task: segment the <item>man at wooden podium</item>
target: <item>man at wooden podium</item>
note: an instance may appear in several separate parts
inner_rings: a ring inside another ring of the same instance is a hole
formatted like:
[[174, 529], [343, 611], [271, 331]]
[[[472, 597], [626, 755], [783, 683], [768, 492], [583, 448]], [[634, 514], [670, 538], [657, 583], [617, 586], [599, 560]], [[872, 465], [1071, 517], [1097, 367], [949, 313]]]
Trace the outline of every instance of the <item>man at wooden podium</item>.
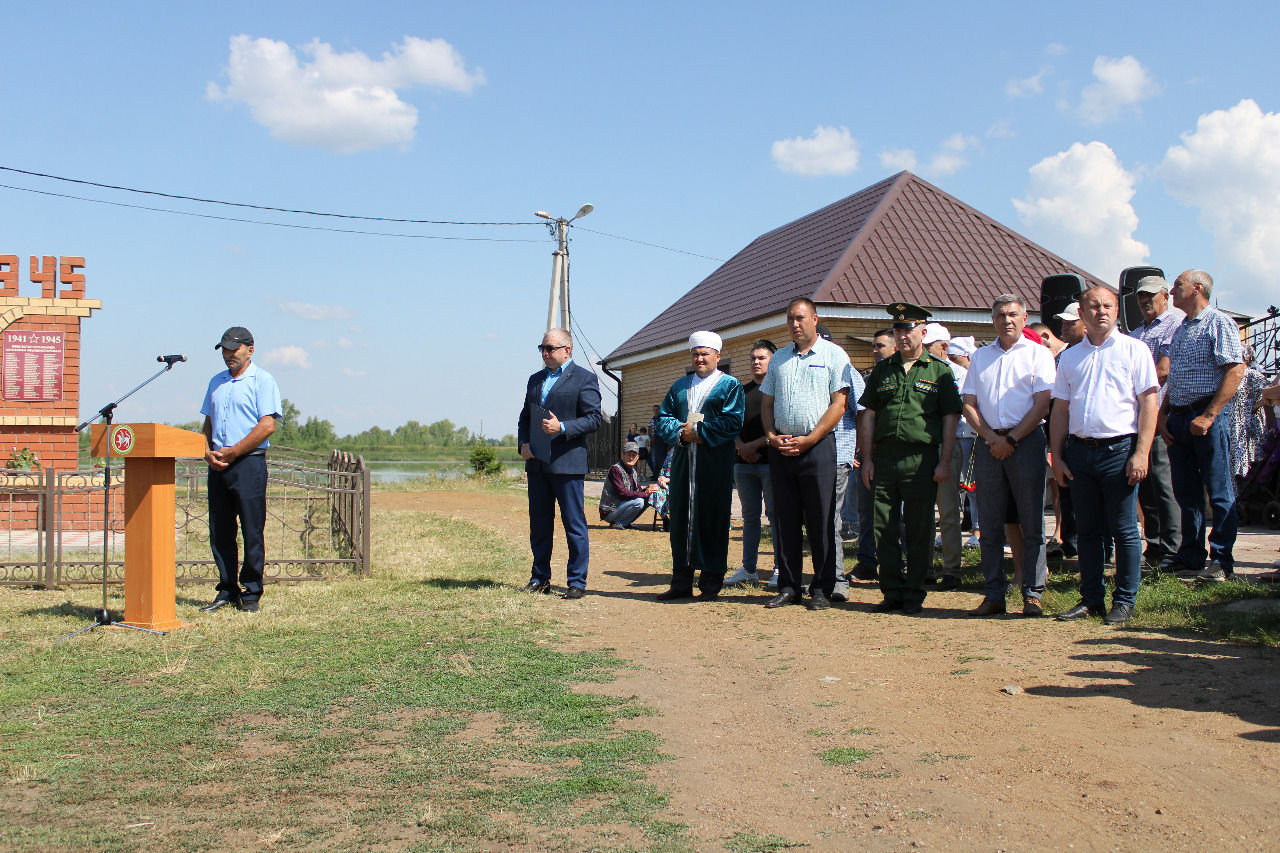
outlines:
[[[228, 368], [211, 379], [200, 411], [204, 416], [203, 431], [209, 445], [205, 455], [209, 467], [208, 484], [211, 551], [219, 570], [216, 598], [202, 610], [210, 613], [230, 603], [243, 612], [257, 612], [262, 591], [265, 554], [264, 538], [267, 472], [265, 452], [282, 408], [279, 387], [270, 374], [250, 362], [255, 343], [252, 334], [242, 326], [229, 328], [216, 346]], [[236, 536], [238, 520], [244, 544], [243, 562], [239, 558]]]

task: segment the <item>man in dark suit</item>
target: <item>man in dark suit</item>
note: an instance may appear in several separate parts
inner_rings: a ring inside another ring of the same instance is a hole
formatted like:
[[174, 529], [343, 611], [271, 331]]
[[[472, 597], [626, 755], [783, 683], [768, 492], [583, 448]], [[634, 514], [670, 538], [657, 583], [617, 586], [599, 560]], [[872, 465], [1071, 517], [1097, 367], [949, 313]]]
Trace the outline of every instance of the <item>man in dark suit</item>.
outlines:
[[566, 599], [580, 599], [585, 593], [589, 556], [588, 529], [584, 509], [583, 485], [588, 468], [586, 437], [603, 423], [597, 377], [593, 371], [572, 362], [572, 337], [567, 330], [557, 328], [546, 331], [539, 348], [545, 368], [530, 376], [517, 430], [520, 454], [526, 461], [530, 526], [530, 543], [533, 556], [531, 578], [524, 590], [533, 593], [551, 593], [551, 565], [555, 504], [559, 505], [568, 544], [567, 584]]

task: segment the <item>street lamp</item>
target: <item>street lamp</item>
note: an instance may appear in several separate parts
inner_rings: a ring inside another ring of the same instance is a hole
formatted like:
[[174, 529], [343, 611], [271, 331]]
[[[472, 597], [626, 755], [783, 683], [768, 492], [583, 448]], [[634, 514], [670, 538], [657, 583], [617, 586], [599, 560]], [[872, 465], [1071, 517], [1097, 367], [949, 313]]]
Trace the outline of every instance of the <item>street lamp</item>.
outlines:
[[569, 262], [567, 238], [567, 227], [570, 223], [591, 213], [595, 209], [591, 203], [585, 203], [571, 219], [559, 218], [554, 220], [546, 211], [536, 211], [535, 216], [548, 220], [548, 226], [552, 236], [558, 240], [558, 248], [553, 254], [553, 266], [547, 323], [547, 330], [558, 327], [568, 330], [570, 321], [569, 302]]

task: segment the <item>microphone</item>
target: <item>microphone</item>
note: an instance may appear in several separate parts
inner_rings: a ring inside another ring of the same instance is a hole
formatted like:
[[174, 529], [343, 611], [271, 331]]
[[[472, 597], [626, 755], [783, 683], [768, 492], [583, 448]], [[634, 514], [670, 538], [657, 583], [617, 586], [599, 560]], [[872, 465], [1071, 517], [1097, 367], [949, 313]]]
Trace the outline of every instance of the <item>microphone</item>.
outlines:
[[175, 354], [171, 355], [167, 355], [157, 356], [157, 361], [165, 364], [170, 367], [176, 362], [187, 362], [187, 356], [179, 354]]

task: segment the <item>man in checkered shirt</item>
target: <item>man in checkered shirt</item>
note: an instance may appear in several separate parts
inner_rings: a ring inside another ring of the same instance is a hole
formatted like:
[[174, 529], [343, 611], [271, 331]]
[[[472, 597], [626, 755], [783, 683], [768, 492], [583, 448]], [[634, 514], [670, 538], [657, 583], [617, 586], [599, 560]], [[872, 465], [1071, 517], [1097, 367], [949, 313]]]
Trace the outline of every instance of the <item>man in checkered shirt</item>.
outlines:
[[[1175, 281], [1171, 294], [1175, 305], [1187, 314], [1167, 345], [1161, 347], [1156, 370], [1162, 375], [1167, 369], [1166, 392], [1160, 411], [1157, 430], [1168, 446], [1174, 493], [1181, 510], [1181, 545], [1172, 564], [1166, 567], [1185, 579], [1209, 583], [1225, 581], [1233, 576], [1237, 517], [1229, 453], [1230, 414], [1223, 412], [1232, 400], [1244, 373], [1242, 341], [1237, 323], [1209, 304], [1214, 280], [1206, 271], [1193, 269], [1183, 272]], [[1212, 512], [1212, 526], [1206, 554], [1205, 495], [1207, 491]]]

